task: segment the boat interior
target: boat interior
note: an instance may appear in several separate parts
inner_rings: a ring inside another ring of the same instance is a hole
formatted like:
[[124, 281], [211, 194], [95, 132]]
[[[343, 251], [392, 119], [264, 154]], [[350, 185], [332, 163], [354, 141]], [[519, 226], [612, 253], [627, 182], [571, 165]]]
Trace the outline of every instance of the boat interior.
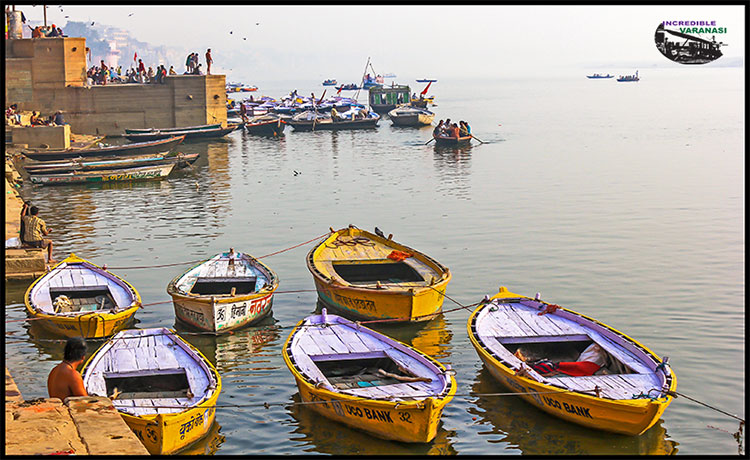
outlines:
[[[497, 340], [512, 353], [519, 353], [526, 358], [526, 362], [530, 364], [544, 359], [554, 362], [577, 362], [581, 353], [595, 341], [585, 334], [565, 336], [557, 336], [552, 339], [541, 339], [537, 341], [524, 341], [520, 343], [512, 338], [497, 337]], [[620, 374], [632, 374], [636, 372], [601, 347], [601, 352], [605, 358], [606, 364], [596, 371], [593, 375]], [[559, 375], [564, 376], [565, 374], [557, 372], [552, 372], [544, 375], [548, 377]]]
[[116, 308], [116, 303], [107, 285], [100, 285], [98, 286], [81, 286], [49, 287], [49, 293], [52, 300], [55, 313], [91, 312], [92, 311], [111, 310]]
[[256, 291], [257, 276], [247, 276], [245, 277], [212, 277], [214, 278], [201, 277], [197, 278], [193, 286], [190, 291], [191, 294], [205, 295], [240, 295], [249, 294]]
[[339, 389], [359, 388], [397, 384], [404, 381], [393, 376], [405, 377], [407, 379], [415, 379], [416, 375], [401, 367], [382, 351], [381, 356], [356, 358], [338, 356], [332, 359], [322, 359], [318, 357], [310, 356], [331, 385]]
[[190, 386], [185, 369], [176, 369], [160, 370], [159, 369], [134, 373], [103, 373], [107, 394], [112, 395], [116, 388], [120, 393], [118, 397], [125, 400], [140, 399], [175, 398], [187, 398], [190, 390]]
[[351, 261], [333, 262], [333, 267], [337, 274], [346, 281], [352, 284], [370, 284], [378, 282], [389, 284], [396, 284], [414, 282], [424, 282], [423, 277], [412, 267], [404, 262], [395, 262], [389, 259], [382, 260], [368, 261], [368, 263], [363, 263], [360, 261]]

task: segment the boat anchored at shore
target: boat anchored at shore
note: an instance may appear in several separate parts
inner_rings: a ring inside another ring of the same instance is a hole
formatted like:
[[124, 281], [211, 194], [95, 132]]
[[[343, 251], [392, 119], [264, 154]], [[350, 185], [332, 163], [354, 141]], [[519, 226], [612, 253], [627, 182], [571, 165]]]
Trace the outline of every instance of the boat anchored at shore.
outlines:
[[48, 272], [33, 282], [26, 291], [24, 299], [27, 312], [43, 328], [56, 334], [69, 337], [80, 336], [87, 338], [98, 338], [107, 337], [133, 324], [135, 312], [141, 307], [141, 298], [137, 291], [126, 281], [98, 266], [71, 253], [67, 258], [57, 264]]
[[626, 335], [596, 320], [553, 304], [509, 292], [502, 286], [498, 294], [486, 299], [472, 314], [467, 323], [469, 337], [479, 356], [494, 378], [534, 406], [562, 419], [591, 428], [628, 435], [639, 435], [654, 425], [671, 401], [676, 387], [676, 378], [667, 363], [668, 358], [661, 359], [648, 349]]
[[126, 423], [152, 455], [166, 455], [178, 452], [208, 434], [215, 419], [216, 403], [222, 388], [221, 379], [216, 369], [201, 352], [168, 328], [126, 329], [120, 332], [100, 347], [85, 364], [81, 372], [85, 388], [89, 394], [105, 397], [115, 395], [112, 402]]
[[271, 310], [273, 293], [278, 288], [279, 280], [275, 273], [263, 263], [246, 253], [236, 252], [231, 247], [230, 251], [218, 254], [189, 269], [184, 273], [174, 278], [167, 287], [167, 292], [172, 298], [177, 319], [200, 330], [212, 332], [225, 332], [255, 323], [269, 314]]
[[127, 144], [102, 147], [74, 148], [55, 150], [46, 149], [28, 150], [23, 150], [22, 154], [31, 159], [39, 161], [52, 161], [91, 157], [106, 157], [143, 155], [164, 153], [168, 153], [184, 140], [185, 136], [170, 135], [168, 138], [158, 140]]
[[449, 269], [427, 255], [392, 240], [392, 234], [387, 237], [371, 233], [351, 225], [336, 231], [331, 228], [331, 234], [312, 248], [307, 257], [307, 266], [313, 277], [319, 298], [323, 304], [358, 318], [371, 319], [389, 319], [405, 321], [423, 321], [431, 319], [441, 311], [447, 285], [451, 278]]
[[328, 418], [371, 433], [380, 438], [405, 442], [429, 442], [435, 438], [443, 409], [456, 393], [454, 373], [429, 356], [405, 344], [339, 316], [328, 314], [324, 307], [320, 315], [312, 315], [299, 322], [283, 346], [283, 357], [297, 384], [302, 401], [310, 403], [309, 408]]

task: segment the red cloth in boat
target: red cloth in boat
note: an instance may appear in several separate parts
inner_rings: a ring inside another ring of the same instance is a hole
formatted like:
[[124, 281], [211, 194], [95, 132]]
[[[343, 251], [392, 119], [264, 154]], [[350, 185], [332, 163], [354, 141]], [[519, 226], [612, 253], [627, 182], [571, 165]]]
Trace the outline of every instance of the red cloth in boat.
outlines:
[[588, 361], [578, 361], [576, 362], [559, 362], [556, 370], [571, 376], [585, 376], [592, 375], [602, 367], [595, 363]]
[[412, 254], [396, 250], [393, 250], [387, 257], [395, 261], [399, 262], [404, 260], [407, 258], [412, 257]]

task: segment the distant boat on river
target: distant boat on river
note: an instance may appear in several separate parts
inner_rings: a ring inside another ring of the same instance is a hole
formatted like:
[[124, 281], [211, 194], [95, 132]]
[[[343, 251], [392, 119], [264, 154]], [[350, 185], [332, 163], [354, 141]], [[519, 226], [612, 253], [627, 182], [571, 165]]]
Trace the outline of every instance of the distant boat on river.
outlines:
[[601, 74], [596, 73], [592, 75], [587, 75], [587, 78], [592, 79], [606, 79], [613, 78], [614, 76], [609, 74], [605, 75], [601, 75]]
[[621, 76], [616, 80], [619, 82], [635, 82], [639, 81], [638, 71], [636, 71], [635, 75], [631, 75]]

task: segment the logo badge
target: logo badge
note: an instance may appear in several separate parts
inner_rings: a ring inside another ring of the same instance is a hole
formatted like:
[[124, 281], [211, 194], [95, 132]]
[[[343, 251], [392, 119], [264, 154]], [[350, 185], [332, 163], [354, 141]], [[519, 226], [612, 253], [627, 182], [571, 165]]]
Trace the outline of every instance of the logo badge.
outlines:
[[673, 61], [682, 64], [703, 64], [714, 61], [723, 55], [720, 48], [727, 45], [721, 40], [727, 31], [727, 27], [717, 27], [716, 21], [665, 21], [659, 24], [655, 33], [655, 43], [657, 48], [664, 56]]

